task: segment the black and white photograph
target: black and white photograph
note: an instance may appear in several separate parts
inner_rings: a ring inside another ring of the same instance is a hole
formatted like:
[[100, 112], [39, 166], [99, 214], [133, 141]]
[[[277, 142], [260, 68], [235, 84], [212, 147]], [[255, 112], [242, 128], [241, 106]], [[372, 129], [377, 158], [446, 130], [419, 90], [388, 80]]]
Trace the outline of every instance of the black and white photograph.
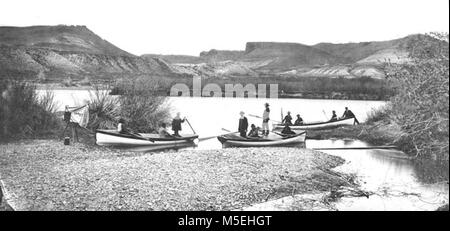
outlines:
[[[171, 227], [209, 229], [263, 226], [269, 230], [283, 212], [324, 211], [334, 214], [343, 211], [449, 211], [449, 0], [120, 0], [0, 0], [0, 215], [20, 211], [170, 211], [178, 214]], [[260, 216], [224, 216], [219, 219], [194, 216], [193, 211], [264, 214]], [[273, 216], [267, 212], [282, 211]]]

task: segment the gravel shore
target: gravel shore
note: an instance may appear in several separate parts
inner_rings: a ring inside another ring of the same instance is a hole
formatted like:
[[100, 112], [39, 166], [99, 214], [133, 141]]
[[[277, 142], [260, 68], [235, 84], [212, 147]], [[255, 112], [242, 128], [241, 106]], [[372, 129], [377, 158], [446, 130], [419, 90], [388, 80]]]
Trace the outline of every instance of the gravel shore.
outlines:
[[0, 145], [0, 176], [8, 192], [8, 202], [15, 210], [232, 210], [294, 194], [325, 192], [336, 188], [346, 183], [332, 175], [329, 170], [343, 163], [341, 158], [308, 149], [288, 148], [260, 148], [205, 150], [184, 150], [176, 152], [148, 153], [125, 152], [80, 144], [65, 146], [61, 141], [47, 140], [31, 140]]

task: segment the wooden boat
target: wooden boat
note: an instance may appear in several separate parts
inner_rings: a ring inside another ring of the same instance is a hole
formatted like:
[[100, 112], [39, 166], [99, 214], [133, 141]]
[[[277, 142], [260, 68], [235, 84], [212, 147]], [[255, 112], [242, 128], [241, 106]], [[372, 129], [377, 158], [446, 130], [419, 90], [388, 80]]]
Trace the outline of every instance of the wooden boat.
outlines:
[[[302, 130], [322, 130], [335, 128], [343, 126], [353, 125], [355, 120], [354, 118], [349, 118], [345, 119], [341, 119], [336, 121], [329, 122], [331, 121], [324, 122], [321, 122], [305, 124], [296, 126], [292, 125], [293, 126], [289, 126], [293, 131]], [[276, 131], [281, 131], [284, 127], [284, 125], [280, 124], [274, 124], [273, 126], [273, 130]]]
[[174, 148], [185, 146], [188, 144], [194, 144], [194, 140], [198, 138], [198, 135], [185, 135], [181, 137], [161, 137], [157, 134], [140, 133], [136, 134], [124, 134], [120, 133], [115, 130], [96, 130], [96, 141], [97, 145], [105, 146], [124, 147], [122, 148], [133, 147], [140, 147], [144, 146], [149, 147]]
[[259, 147], [282, 146], [292, 146], [304, 143], [306, 138], [306, 131], [302, 131], [292, 135], [284, 135], [277, 133], [271, 132], [268, 136], [264, 136], [260, 138], [246, 137], [248, 138], [241, 137], [238, 132], [224, 135], [217, 137], [224, 147]]

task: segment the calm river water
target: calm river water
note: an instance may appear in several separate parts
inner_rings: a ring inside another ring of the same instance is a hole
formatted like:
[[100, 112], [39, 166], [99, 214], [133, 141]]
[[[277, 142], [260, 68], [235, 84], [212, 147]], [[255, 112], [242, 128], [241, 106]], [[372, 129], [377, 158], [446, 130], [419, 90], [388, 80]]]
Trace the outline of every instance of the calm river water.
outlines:
[[[448, 176], [448, 166], [436, 176], [427, 176], [430, 165], [419, 165], [411, 160], [402, 152], [390, 150], [357, 150], [345, 149], [341, 150], [323, 151], [329, 154], [339, 156], [346, 160], [345, 164], [337, 168], [338, 171], [356, 174], [361, 183], [362, 188], [376, 193], [369, 198], [344, 198], [335, 205], [338, 210], [433, 210], [449, 200], [449, 187], [447, 182], [440, 182]], [[306, 122], [313, 121], [323, 121], [330, 118], [332, 110], [336, 110], [338, 116], [342, 115], [345, 106], [349, 107], [361, 122], [366, 120], [368, 113], [387, 104], [382, 101], [336, 100], [292, 99], [253, 99], [231, 98], [205, 98], [171, 97], [167, 102], [173, 115], [177, 112], [181, 112], [182, 116], [186, 116], [196, 132], [201, 138], [225, 133], [222, 128], [233, 131], [237, 130], [239, 114], [243, 110], [247, 115], [250, 124], [261, 126], [261, 120], [248, 115], [252, 114], [261, 116], [266, 102], [270, 104], [271, 112], [271, 119], [280, 120], [282, 109], [284, 114], [291, 110], [293, 116], [300, 114]], [[61, 110], [67, 105], [78, 105], [85, 99], [89, 99], [89, 92], [85, 90], [53, 90]], [[366, 147], [371, 145], [355, 140], [306, 140], [306, 148], [329, 147]], [[216, 139], [201, 141], [196, 149], [220, 149], [222, 144]], [[183, 123], [183, 133], [193, 133], [188, 125]]]

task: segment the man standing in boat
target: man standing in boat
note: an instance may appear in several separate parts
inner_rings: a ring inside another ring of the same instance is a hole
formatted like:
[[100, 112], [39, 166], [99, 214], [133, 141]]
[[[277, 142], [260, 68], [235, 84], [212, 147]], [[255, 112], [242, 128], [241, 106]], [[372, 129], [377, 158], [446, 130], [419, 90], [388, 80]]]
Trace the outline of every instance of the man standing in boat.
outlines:
[[184, 121], [185, 123], [186, 118], [181, 119], [179, 111], [174, 119], [173, 117], [172, 124], [172, 130], [174, 131], [174, 135], [172, 136], [181, 137], [178, 132], [182, 130], [182, 126], [181, 125]]
[[349, 107], [345, 107], [345, 109], [344, 113], [341, 118], [344, 119], [350, 118], [354, 118], [354, 124], [359, 124], [359, 122], [356, 118], [356, 117], [352, 111], [347, 108]]
[[238, 130], [239, 132], [241, 137], [246, 137], [246, 135], [248, 127], [248, 121], [246, 117], [243, 115], [246, 114], [242, 111], [241, 110], [240, 115]]
[[262, 125], [263, 135], [266, 135], [266, 137], [269, 133], [269, 125], [268, 123], [270, 119], [270, 111], [269, 104], [267, 103], [265, 103], [265, 109], [263, 113], [263, 120]]

